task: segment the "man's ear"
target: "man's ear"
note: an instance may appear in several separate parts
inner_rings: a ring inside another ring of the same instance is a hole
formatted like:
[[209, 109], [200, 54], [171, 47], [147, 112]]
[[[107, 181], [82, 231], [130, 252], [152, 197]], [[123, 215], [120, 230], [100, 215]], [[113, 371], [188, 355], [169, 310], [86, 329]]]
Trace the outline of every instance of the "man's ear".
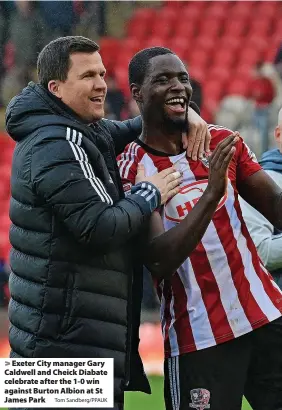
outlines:
[[281, 132], [279, 126], [276, 126], [274, 131], [274, 135], [277, 142], [280, 142], [281, 134]]
[[54, 95], [58, 98], [62, 98], [60, 91], [60, 89], [59, 82], [55, 80], [50, 80], [48, 84], [48, 90]]
[[282, 154], [282, 139], [281, 130], [279, 126], [276, 126], [274, 132], [275, 139], [279, 149]]
[[137, 85], [133, 83], [133, 84], [130, 85], [131, 93], [134, 100], [139, 103], [142, 102], [142, 99], [140, 86]]

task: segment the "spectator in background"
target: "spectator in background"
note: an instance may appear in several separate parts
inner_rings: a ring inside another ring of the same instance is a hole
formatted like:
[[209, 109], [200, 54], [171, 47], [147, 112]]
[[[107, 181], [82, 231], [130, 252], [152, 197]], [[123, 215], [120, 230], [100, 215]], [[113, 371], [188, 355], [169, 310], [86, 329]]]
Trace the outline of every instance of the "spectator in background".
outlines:
[[46, 26], [47, 41], [55, 38], [61, 36], [67, 36], [71, 34], [72, 29], [75, 22], [75, 17], [74, 6], [72, 1], [39, 1], [38, 4], [41, 16]]
[[[270, 272], [281, 289], [282, 289], [282, 233], [276, 230], [272, 224], [260, 213], [240, 197], [240, 202], [244, 219], [246, 223], [251, 236], [255, 244], [261, 259]], [[282, 188], [282, 109], [280, 109], [278, 117], [278, 124], [275, 129], [274, 135], [278, 147], [263, 154], [260, 163], [265, 171], [271, 176], [278, 185]]]
[[15, 1], [16, 6], [14, 11], [11, 15], [9, 35], [11, 41], [14, 46], [14, 53], [15, 65], [20, 68], [27, 67], [32, 67], [36, 66], [37, 56], [43, 45], [44, 39], [44, 24], [34, 2], [24, 1]]
[[279, 75], [281, 80], [282, 80], [282, 43], [281, 43], [278, 49], [274, 60], [274, 64], [277, 71]]
[[255, 105], [254, 116], [254, 124], [260, 134], [261, 138], [261, 148], [264, 153], [268, 149], [269, 143], [268, 135], [269, 129], [269, 106], [273, 101], [275, 97], [275, 92], [273, 84], [269, 78], [264, 75], [263, 68], [263, 62], [257, 63], [254, 75], [254, 80], [251, 89], [251, 96], [254, 101]]
[[106, 101], [109, 107], [109, 111], [114, 114], [115, 117], [112, 119], [118, 120], [122, 119], [121, 118], [121, 114], [124, 107], [125, 101], [125, 100], [124, 96], [122, 92], [118, 87], [116, 80], [114, 76], [106, 76], [106, 81], [108, 89], [107, 94]]

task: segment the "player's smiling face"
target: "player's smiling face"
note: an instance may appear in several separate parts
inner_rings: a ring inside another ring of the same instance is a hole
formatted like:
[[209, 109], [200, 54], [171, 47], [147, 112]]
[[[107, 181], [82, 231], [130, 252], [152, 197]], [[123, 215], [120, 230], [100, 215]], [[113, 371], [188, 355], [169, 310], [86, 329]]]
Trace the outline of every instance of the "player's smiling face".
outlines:
[[173, 53], [154, 57], [150, 61], [150, 65], [141, 88], [141, 92], [143, 103], [143, 112], [145, 118], [168, 123], [176, 127], [185, 129], [187, 124], [187, 110], [192, 93], [192, 89], [190, 83], [188, 73], [182, 61]]

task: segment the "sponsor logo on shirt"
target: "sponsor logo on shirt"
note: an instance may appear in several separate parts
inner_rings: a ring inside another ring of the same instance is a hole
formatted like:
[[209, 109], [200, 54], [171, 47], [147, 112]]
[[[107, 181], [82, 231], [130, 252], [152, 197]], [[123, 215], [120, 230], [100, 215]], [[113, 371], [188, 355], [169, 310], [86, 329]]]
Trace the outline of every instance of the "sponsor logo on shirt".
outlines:
[[[165, 208], [165, 215], [167, 219], [177, 222], [181, 222], [193, 208], [199, 200], [203, 194], [208, 184], [208, 180], [207, 179], [203, 180], [194, 182], [181, 188], [180, 192], [166, 203]], [[227, 199], [227, 192], [221, 199], [217, 207], [216, 212], [223, 206]]]

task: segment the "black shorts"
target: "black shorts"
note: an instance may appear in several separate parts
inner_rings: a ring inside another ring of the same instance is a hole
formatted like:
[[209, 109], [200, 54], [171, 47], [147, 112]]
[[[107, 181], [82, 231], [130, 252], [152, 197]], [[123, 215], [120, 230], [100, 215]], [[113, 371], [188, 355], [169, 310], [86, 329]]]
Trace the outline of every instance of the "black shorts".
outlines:
[[241, 410], [243, 394], [247, 399], [253, 410], [282, 410], [282, 317], [248, 334], [228, 342], [206, 349], [170, 358], [165, 360], [164, 369], [165, 376], [164, 383], [164, 395], [167, 410], [187, 410], [191, 409], [202, 410], [208, 409], [213, 410]]

